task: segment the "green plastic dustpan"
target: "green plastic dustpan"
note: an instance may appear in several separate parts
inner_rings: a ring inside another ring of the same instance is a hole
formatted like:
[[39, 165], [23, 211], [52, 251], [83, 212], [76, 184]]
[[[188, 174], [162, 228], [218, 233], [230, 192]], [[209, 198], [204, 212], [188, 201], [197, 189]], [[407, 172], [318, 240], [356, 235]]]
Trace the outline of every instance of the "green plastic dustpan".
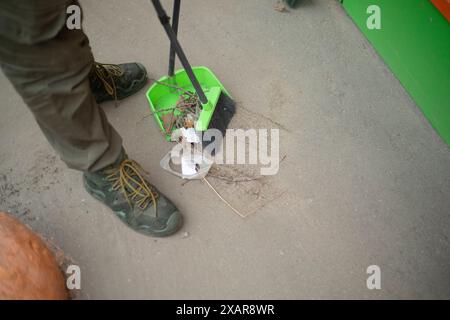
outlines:
[[[153, 114], [157, 123], [165, 136], [166, 140], [170, 141], [172, 132], [166, 132], [162, 118], [173, 111], [175, 116], [179, 116], [179, 110], [173, 110], [183, 93], [175, 88], [180, 88], [184, 91], [188, 91], [196, 94], [201, 104], [201, 110], [195, 125], [195, 130], [200, 132], [209, 129], [217, 129], [224, 135], [228, 124], [235, 112], [235, 103], [224, 87], [211, 70], [203, 66], [195, 67], [191, 67], [186, 56], [177, 39], [177, 32], [181, 0], [174, 0], [172, 27], [170, 24], [170, 19], [165, 12], [159, 0], [152, 0], [155, 9], [159, 19], [170, 41], [170, 50], [168, 75], [161, 78], [150, 87], [146, 95], [149, 102], [151, 111]], [[175, 62], [175, 55], [178, 57], [184, 69], [174, 72]], [[203, 141], [203, 147], [209, 143]]]
[[[166, 133], [162, 117], [165, 114], [170, 114], [172, 110], [166, 110], [175, 106], [182, 92], [163, 84], [174, 85], [186, 91], [195, 92], [195, 90], [188, 75], [184, 69], [180, 69], [174, 73], [172, 77], [166, 76], [162, 77], [149, 88], [146, 95], [150, 105], [150, 109], [154, 116], [157, 123], [164, 134], [167, 141], [170, 141], [171, 133]], [[221, 94], [223, 93], [232, 98], [211, 70], [203, 66], [191, 67], [208, 100], [207, 104], [202, 104], [202, 108], [195, 128], [198, 132], [207, 130], [215, 108]]]

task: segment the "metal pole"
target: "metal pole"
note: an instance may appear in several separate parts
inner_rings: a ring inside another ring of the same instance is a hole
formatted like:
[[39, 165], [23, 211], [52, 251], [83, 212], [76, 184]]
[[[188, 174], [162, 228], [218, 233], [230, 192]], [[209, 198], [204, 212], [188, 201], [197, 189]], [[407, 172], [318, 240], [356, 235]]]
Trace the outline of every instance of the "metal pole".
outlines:
[[194, 87], [197, 94], [202, 104], [207, 104], [208, 101], [189, 63], [187, 58], [184, 53], [177, 39], [177, 37], [174, 31], [170, 25], [170, 19], [165, 12], [159, 0], [151, 0], [157, 13], [158, 17], [166, 32], [177, 55], [191, 82]]
[[[175, 34], [176, 35], [177, 35], [178, 29], [178, 25], [180, 10], [180, 0], [174, 0], [173, 12], [172, 17], [172, 28]], [[175, 59], [175, 50], [172, 44], [172, 42], [170, 46], [169, 66], [168, 73], [169, 77], [171, 77], [174, 75]]]

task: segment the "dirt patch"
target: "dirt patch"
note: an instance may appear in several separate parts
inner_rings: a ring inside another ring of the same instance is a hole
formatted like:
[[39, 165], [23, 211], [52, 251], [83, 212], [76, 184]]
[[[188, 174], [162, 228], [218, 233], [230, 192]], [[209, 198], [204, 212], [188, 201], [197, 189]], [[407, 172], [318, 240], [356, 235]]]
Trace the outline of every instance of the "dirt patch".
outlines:
[[31, 215], [28, 206], [24, 202], [22, 198], [21, 191], [11, 182], [9, 177], [13, 172], [12, 168], [8, 168], [5, 172], [0, 174], [0, 209], [6, 211], [7, 211], [15, 217], [25, 222], [30, 222], [35, 220], [36, 218]]
[[[262, 165], [258, 164], [252, 165], [242, 165], [214, 164], [208, 174], [207, 179], [220, 195], [225, 199], [237, 210], [244, 216], [248, 216], [259, 211], [271, 202], [277, 201], [286, 191], [281, 188], [276, 175], [270, 176], [261, 175], [261, 171]], [[230, 128], [249, 129], [280, 129], [280, 131], [288, 132], [288, 129], [270, 118], [258, 113], [253, 112], [246, 108], [238, 104], [237, 108], [237, 112], [231, 123]], [[249, 159], [248, 155], [250, 148], [248, 138], [245, 142], [246, 158]], [[283, 152], [280, 145], [280, 161], [282, 161], [282, 156]], [[227, 149], [225, 141], [223, 150]]]
[[220, 166], [214, 166], [207, 177], [213, 187], [237, 210], [245, 217], [257, 212], [270, 203], [279, 199], [285, 192], [277, 186], [276, 179], [272, 177], [258, 175], [253, 172], [237, 165], [224, 165]]
[[49, 190], [53, 186], [61, 182], [58, 177], [61, 170], [61, 168], [57, 162], [57, 158], [54, 154], [50, 154], [42, 150], [38, 150], [35, 154], [35, 158], [34, 165], [30, 169], [26, 179], [25, 184], [28, 190], [39, 193]]
[[59, 174], [61, 170], [61, 164], [57, 164], [57, 157], [42, 150], [38, 150], [35, 154], [33, 165], [28, 171], [26, 175], [20, 175], [11, 168], [7, 168], [0, 172], [0, 209], [6, 211], [26, 223], [34, 221], [39, 218], [30, 214], [32, 204], [30, 200], [30, 194], [36, 193], [41, 194], [47, 192], [61, 182], [59, 179]]

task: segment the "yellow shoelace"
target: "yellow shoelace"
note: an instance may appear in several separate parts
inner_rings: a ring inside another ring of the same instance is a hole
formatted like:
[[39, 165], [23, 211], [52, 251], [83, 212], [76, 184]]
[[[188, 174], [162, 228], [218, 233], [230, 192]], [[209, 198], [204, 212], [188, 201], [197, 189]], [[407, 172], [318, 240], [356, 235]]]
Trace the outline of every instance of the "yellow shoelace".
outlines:
[[156, 191], [153, 190], [142, 176], [140, 172], [145, 172], [140, 165], [133, 160], [126, 159], [116, 168], [112, 169], [110, 174], [105, 179], [113, 184], [111, 189], [116, 190], [120, 190], [124, 194], [127, 201], [131, 205], [132, 200], [140, 209], [145, 210], [151, 202], [152, 202], [156, 212], [156, 199], [158, 195]]
[[117, 91], [115, 82], [113, 77], [119, 77], [123, 75], [123, 71], [121, 67], [117, 65], [111, 64], [102, 64], [95, 62], [94, 65], [95, 74], [102, 83], [107, 93], [114, 97], [117, 102]]

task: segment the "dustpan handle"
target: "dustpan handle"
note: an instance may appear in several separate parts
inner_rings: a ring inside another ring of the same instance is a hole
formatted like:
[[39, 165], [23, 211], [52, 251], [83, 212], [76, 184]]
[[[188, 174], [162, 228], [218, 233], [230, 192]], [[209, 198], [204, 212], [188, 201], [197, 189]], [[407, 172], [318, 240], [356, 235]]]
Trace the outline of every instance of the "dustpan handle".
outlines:
[[[175, 34], [176, 35], [177, 35], [180, 10], [181, 0], [174, 0], [173, 10], [172, 17], [172, 28]], [[174, 73], [175, 61], [175, 50], [172, 44], [172, 42], [170, 46], [169, 64], [168, 73], [169, 77], [173, 77]]]
[[192, 84], [202, 104], [207, 104], [208, 101], [187, 59], [177, 39], [177, 36], [174, 31], [170, 25], [170, 18], [168, 17], [159, 0], [152, 0], [153, 5], [158, 15], [158, 17], [166, 32], [167, 36], [168, 36], [172, 46], [176, 53]]

